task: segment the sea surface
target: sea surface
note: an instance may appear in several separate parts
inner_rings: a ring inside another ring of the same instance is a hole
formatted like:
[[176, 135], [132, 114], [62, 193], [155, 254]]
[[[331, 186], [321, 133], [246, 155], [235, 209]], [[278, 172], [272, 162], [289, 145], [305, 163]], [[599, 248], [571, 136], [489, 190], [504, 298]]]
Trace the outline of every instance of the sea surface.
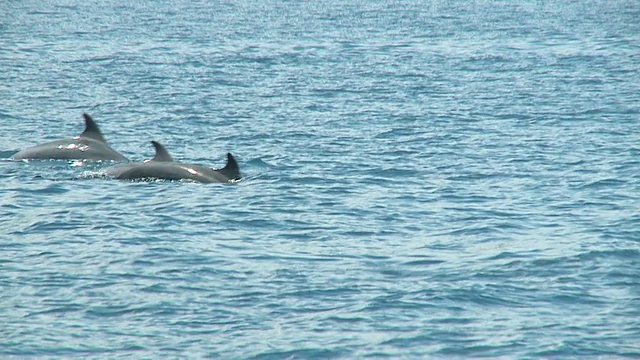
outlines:
[[[4, 0], [0, 6], [0, 358], [160, 359], [165, 358], [255, 359], [600, 358], [640, 358], [640, 4], [637, 0], [525, 1], [266, 0], [190, 1]], [[237, 157], [244, 178], [236, 184], [201, 184], [189, 182], [128, 182], [93, 176], [109, 164], [56, 161], [11, 161], [11, 154], [33, 145], [82, 133], [82, 112], [93, 115], [111, 146], [137, 162], [154, 156], [151, 140], [161, 141], [176, 159], [221, 168], [229, 151]]]

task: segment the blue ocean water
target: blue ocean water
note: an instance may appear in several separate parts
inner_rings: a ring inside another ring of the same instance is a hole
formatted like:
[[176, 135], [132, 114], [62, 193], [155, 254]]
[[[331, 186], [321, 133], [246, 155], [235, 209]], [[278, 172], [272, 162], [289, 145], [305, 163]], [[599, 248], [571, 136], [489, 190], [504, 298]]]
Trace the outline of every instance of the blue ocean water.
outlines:
[[[139, 1], [8, 0], [0, 3], [0, 207], [0, 357], [287, 359], [368, 358], [640, 358], [640, 7], [637, 1], [362, 1]], [[84, 111], [95, 117], [113, 148], [138, 161], [154, 156], [149, 140], [160, 140], [177, 159], [221, 167], [228, 151], [237, 157], [245, 179], [234, 185], [208, 185], [180, 182], [127, 182], [92, 177], [105, 164], [9, 161], [15, 151], [53, 139], [79, 135]]]

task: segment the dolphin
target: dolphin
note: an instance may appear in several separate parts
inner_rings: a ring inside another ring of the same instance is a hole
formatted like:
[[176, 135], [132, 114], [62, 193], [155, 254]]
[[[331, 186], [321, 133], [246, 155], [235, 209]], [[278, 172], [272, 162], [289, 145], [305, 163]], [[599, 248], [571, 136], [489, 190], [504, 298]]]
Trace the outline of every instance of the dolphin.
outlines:
[[215, 169], [205, 166], [179, 162], [174, 160], [162, 144], [156, 141], [150, 141], [155, 149], [155, 156], [150, 160], [142, 162], [111, 166], [102, 171], [104, 175], [117, 179], [128, 180], [147, 180], [151, 179], [174, 180], [190, 180], [202, 183], [224, 183], [233, 181], [241, 178], [239, 167], [237, 162], [231, 153], [227, 153], [227, 162], [226, 166], [220, 169]]
[[88, 114], [84, 113], [85, 129], [82, 134], [74, 138], [66, 138], [53, 141], [25, 149], [14, 154], [11, 158], [17, 160], [29, 159], [46, 160], [94, 160], [96, 161], [105, 160], [125, 162], [129, 161], [126, 157], [117, 152], [108, 145], [101, 131], [96, 123]]

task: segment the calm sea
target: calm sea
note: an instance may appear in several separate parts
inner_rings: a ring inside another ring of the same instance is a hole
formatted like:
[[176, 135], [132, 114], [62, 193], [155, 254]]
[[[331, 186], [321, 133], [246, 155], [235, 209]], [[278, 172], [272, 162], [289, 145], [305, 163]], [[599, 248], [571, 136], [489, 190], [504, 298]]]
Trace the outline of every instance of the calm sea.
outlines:
[[[0, 358], [208, 358], [217, 359], [442, 358], [640, 358], [640, 6], [637, 0], [592, 1], [396, 1], [392, 0], [188, 1], [7, 0], [0, 2], [0, 275]], [[125, 182], [91, 176], [107, 164], [83, 166], [65, 162], [18, 162], [7, 159], [16, 151], [38, 143], [81, 134], [83, 111], [95, 117], [113, 148], [138, 161], [154, 156], [150, 140], [162, 141], [176, 159], [221, 167], [228, 151], [238, 158], [244, 180], [231, 185], [178, 182]]]

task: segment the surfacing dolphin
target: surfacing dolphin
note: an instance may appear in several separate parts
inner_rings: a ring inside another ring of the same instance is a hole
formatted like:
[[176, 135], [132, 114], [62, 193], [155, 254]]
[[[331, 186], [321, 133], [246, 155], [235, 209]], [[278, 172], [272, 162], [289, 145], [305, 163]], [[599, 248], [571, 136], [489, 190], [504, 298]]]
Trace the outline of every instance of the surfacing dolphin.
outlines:
[[241, 176], [237, 162], [231, 153], [227, 153], [227, 162], [226, 166], [220, 169], [215, 169], [205, 166], [178, 162], [174, 160], [162, 144], [156, 141], [151, 141], [156, 151], [154, 158], [141, 163], [134, 163], [112, 166], [102, 170], [106, 176], [124, 180], [150, 180], [154, 179], [167, 180], [190, 180], [202, 183], [224, 183], [239, 180]]
[[17, 160], [29, 159], [46, 160], [65, 160], [128, 161], [128, 159], [110, 147], [107, 143], [97, 124], [88, 114], [84, 113], [85, 129], [82, 134], [74, 138], [67, 138], [53, 141], [25, 149], [14, 154], [11, 158]]

